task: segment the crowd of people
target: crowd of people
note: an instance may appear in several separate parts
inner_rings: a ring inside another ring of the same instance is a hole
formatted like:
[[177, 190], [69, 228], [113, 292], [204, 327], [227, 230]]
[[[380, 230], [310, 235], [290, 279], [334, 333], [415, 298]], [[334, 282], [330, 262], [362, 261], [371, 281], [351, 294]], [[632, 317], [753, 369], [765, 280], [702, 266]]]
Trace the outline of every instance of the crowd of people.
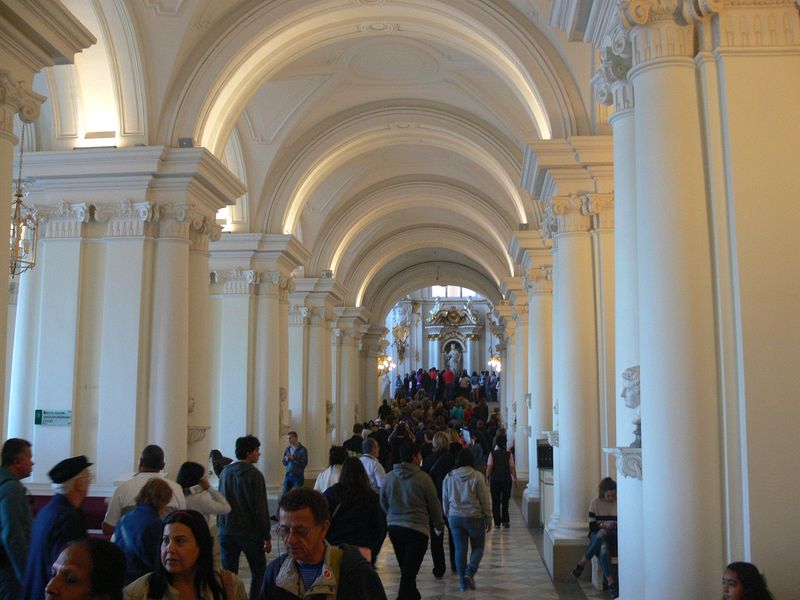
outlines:
[[[236, 439], [234, 460], [212, 450], [210, 461], [220, 481], [216, 490], [209, 480], [206, 466], [193, 462], [183, 463], [174, 482], [163, 476], [164, 452], [159, 446], [149, 445], [141, 452], [137, 474], [118, 486], [109, 502], [101, 531], [110, 541], [88, 537], [81, 506], [89, 491], [89, 461], [84, 455], [60, 461], [49, 473], [55, 494], [34, 520], [21, 480], [30, 475], [34, 464], [31, 445], [23, 439], [8, 439], [3, 446], [0, 482], [0, 598], [34, 600], [41, 598], [131, 600], [158, 598], [173, 600], [295, 600], [312, 597], [385, 600], [386, 594], [374, 565], [388, 535], [401, 574], [397, 600], [420, 600], [416, 579], [429, 546], [435, 579], [444, 577], [448, 567], [457, 575], [461, 591], [474, 590], [488, 531], [510, 527], [509, 502], [516, 479], [513, 449], [496, 409], [490, 413], [484, 394], [458, 393], [428, 396], [424, 381], [413, 395], [400, 394], [391, 402], [385, 399], [375, 420], [354, 425], [352, 436], [340, 446], [330, 447], [328, 468], [319, 474], [312, 489], [304, 484], [308, 453], [295, 432], [288, 432], [283, 461], [286, 470], [276, 515], [270, 515], [264, 476], [255, 465], [261, 458], [261, 442], [251, 434]], [[616, 542], [616, 483], [606, 477], [589, 509], [589, 545], [572, 574], [579, 578], [591, 558], [597, 555], [614, 598], [619, 589], [609, 558]], [[748, 563], [731, 563], [723, 574], [723, 600], [772, 599], [757, 569]], [[237, 576], [242, 553], [250, 566], [251, 580], [249, 591]], [[284, 550], [267, 565], [267, 555], [273, 551], [273, 532]], [[449, 557], [445, 556], [444, 537], [448, 536]]]

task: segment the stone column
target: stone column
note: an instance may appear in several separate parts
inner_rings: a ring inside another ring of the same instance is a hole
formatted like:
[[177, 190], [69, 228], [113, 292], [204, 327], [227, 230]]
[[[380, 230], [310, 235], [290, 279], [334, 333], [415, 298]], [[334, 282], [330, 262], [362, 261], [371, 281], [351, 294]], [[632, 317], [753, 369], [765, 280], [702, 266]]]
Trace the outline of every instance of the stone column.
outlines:
[[[84, 227], [90, 218], [87, 204], [61, 202], [57, 207], [40, 207], [40, 237], [36, 269], [28, 273], [22, 295], [25, 301], [32, 303], [20, 312], [20, 337], [32, 335], [32, 339], [21, 340], [21, 353], [12, 365], [11, 404], [9, 422], [9, 434], [31, 440], [36, 448], [36, 461], [40, 468], [35, 469], [32, 478], [33, 483], [48, 482], [47, 471], [72, 451], [72, 438], [80, 413], [79, 406], [82, 399], [77, 383], [80, 365], [77, 354], [81, 335], [78, 325], [82, 301], [81, 272], [84, 244]], [[33, 426], [34, 409], [73, 411], [72, 425], [67, 427]], [[36, 298], [31, 294], [34, 290], [39, 291]]]
[[[529, 452], [529, 468], [531, 473], [528, 485], [524, 493], [523, 506], [527, 514], [527, 522], [530, 527], [539, 524], [539, 506], [540, 494], [538, 473], [535, 468], [537, 464], [537, 440], [545, 436], [543, 432], [553, 430], [552, 415], [553, 406], [552, 394], [552, 265], [543, 264], [529, 270], [526, 278], [529, 297], [528, 354], [528, 388], [532, 399], [528, 416], [531, 433]], [[550, 256], [546, 260], [553, 260]]]
[[[516, 404], [515, 461], [519, 482], [527, 484], [533, 476], [529, 474], [529, 465], [534, 464], [529, 462], [530, 428], [528, 422], [528, 413], [530, 397], [528, 389], [528, 306], [527, 302], [515, 304], [513, 316], [515, 323], [515, 352], [514, 363], [515, 367], [514, 380], [514, 396]], [[527, 294], [524, 294], [524, 300], [527, 300]]]
[[440, 370], [444, 367], [441, 346], [441, 339], [439, 334], [427, 334], [428, 344], [428, 351], [430, 366], [434, 366]]
[[[602, 50], [603, 59], [601, 68], [594, 80], [598, 97], [602, 103], [614, 106], [614, 112], [609, 119], [614, 132], [614, 173], [615, 313], [616, 413], [616, 447], [628, 447], [633, 441], [635, 410], [627, 407], [621, 393], [623, 387], [622, 374], [626, 369], [639, 365], [639, 309], [636, 190], [636, 154], [633, 86], [626, 78], [631, 65], [630, 45], [625, 38], [617, 35], [617, 43]], [[624, 461], [617, 461], [618, 501], [618, 543], [620, 594], [624, 598], [644, 598], [644, 529], [641, 479], [626, 474], [623, 469]]]
[[501, 377], [500, 399], [501, 415], [507, 429], [510, 446], [515, 437], [516, 408], [515, 401], [514, 375], [516, 367], [515, 360], [515, 323], [513, 319], [513, 306], [507, 302], [502, 302], [494, 308], [502, 318], [504, 327], [505, 343], [502, 358], [502, 372], [497, 375]]
[[307, 342], [304, 363], [305, 394], [300, 398], [301, 404], [298, 413], [294, 412], [297, 405], [297, 398], [292, 406], [292, 424], [304, 427], [301, 442], [308, 448], [309, 460], [305, 477], [312, 479], [327, 467], [333, 414], [332, 398], [330, 325], [334, 317], [333, 307], [344, 295], [344, 291], [334, 279], [303, 278], [294, 280], [294, 290], [290, 296], [293, 305], [306, 309], [304, 328]]
[[[150, 201], [133, 202], [125, 200], [95, 212], [95, 218], [106, 223], [105, 263], [103, 277], [104, 285], [102, 313], [103, 328], [101, 345], [105, 350], [100, 357], [97, 422], [99, 432], [115, 431], [114, 435], [99, 435], [97, 439], [97, 455], [104, 458], [96, 464], [96, 480], [102, 482], [111, 482], [123, 474], [135, 471], [140, 450], [146, 443], [146, 411], [147, 383], [140, 371], [140, 353], [150, 326], [150, 314], [142, 300], [153, 272], [151, 266], [154, 249], [154, 236], [158, 228], [153, 220], [155, 207]], [[134, 426], [121, 428], [118, 423], [130, 423]]]
[[480, 334], [477, 333], [467, 334], [467, 352], [469, 359], [467, 366], [471, 376], [473, 371], [478, 372], [485, 369], [482, 365], [484, 361], [481, 346]]
[[195, 214], [190, 230], [190, 240], [188, 266], [189, 302], [189, 319], [188, 344], [190, 351], [188, 355], [188, 393], [189, 397], [188, 418], [188, 459], [201, 464], [207, 464], [211, 440], [209, 434], [211, 423], [211, 340], [209, 294], [209, 237], [218, 238], [221, 233], [220, 227], [214, 222], [206, 221], [204, 217]]
[[337, 429], [339, 433], [337, 443], [341, 443], [351, 436], [352, 427], [360, 416], [359, 404], [361, 371], [359, 365], [357, 345], [361, 327], [366, 322], [363, 317], [364, 309], [351, 307], [343, 307], [335, 309], [338, 316], [337, 325], [341, 332], [341, 359], [339, 395], [337, 405]]
[[667, 1], [640, 12], [633, 7], [623, 13], [633, 46], [633, 67], [629, 74], [636, 100], [635, 125], [640, 341], [643, 481], [645, 570], [645, 600], [666, 597], [658, 581], [664, 572], [682, 573], [669, 594], [675, 597], [711, 597], [718, 593], [718, 584], [706, 576], [723, 565], [722, 482], [714, 304], [714, 289], [703, 133], [694, 57], [695, 28], [682, 18], [683, 3]]
[[363, 334], [364, 372], [364, 385], [363, 396], [365, 399], [364, 413], [362, 420], [368, 420], [377, 417], [378, 408], [381, 402], [380, 397], [380, 383], [377, 370], [377, 359], [381, 352], [381, 339], [385, 332], [385, 328], [381, 327], [369, 327], [368, 332]]
[[583, 200], [579, 195], [551, 197], [546, 204], [550, 222], [556, 225], [554, 238], [557, 249], [554, 266], [557, 276], [553, 301], [558, 307], [553, 328], [555, 349], [554, 364], [559, 423], [559, 447], [556, 506], [551, 522], [545, 527], [545, 560], [556, 579], [568, 578], [570, 570], [586, 545], [587, 508], [591, 498], [595, 496], [600, 473], [600, 430], [598, 405], [596, 320], [594, 278], [592, 260], [591, 218], [583, 212]]
[[255, 359], [253, 401], [254, 425], [253, 429], [262, 444], [262, 459], [259, 464], [269, 489], [274, 489], [281, 485], [283, 470], [281, 460], [284, 444], [282, 421], [285, 417], [284, 412], [288, 411], [288, 398], [281, 384], [281, 357], [289, 352], [286, 346], [286, 334], [282, 328], [286, 322], [282, 317], [282, 309], [281, 296], [285, 295], [289, 280], [286, 273], [279, 271], [267, 271], [260, 274], [260, 282], [255, 309]]
[[149, 400], [148, 407], [148, 431], [151, 442], [160, 445], [164, 450], [168, 473], [174, 478], [178, 468], [187, 459], [188, 419], [188, 374], [189, 280], [187, 267], [189, 259], [189, 207], [184, 205], [160, 207], [158, 238], [155, 247], [153, 283], [153, 304], [155, 309], [152, 315]]

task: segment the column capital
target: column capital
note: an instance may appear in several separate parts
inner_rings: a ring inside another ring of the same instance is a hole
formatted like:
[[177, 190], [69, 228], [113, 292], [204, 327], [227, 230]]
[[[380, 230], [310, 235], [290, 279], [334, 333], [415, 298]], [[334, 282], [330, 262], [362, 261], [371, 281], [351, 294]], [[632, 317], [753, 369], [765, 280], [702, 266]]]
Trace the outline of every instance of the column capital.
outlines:
[[614, 199], [613, 194], [604, 194], [593, 193], [582, 196], [582, 212], [592, 218], [593, 230], [613, 230], [614, 224]]
[[570, 194], [565, 196], [553, 196], [544, 203], [545, 216], [543, 222], [543, 231], [545, 235], [555, 238], [561, 235], [579, 232], [588, 232], [591, 227], [591, 218], [583, 210], [583, 194]]
[[591, 80], [597, 102], [604, 105], [613, 105], [615, 112], [632, 109], [634, 105], [633, 86], [628, 80], [628, 74], [632, 66], [632, 59], [626, 33], [620, 31], [621, 47], [618, 54], [614, 44], [601, 48], [601, 63], [597, 71]]
[[525, 277], [526, 285], [529, 294], [552, 294], [553, 289], [552, 272], [552, 265], [540, 265], [529, 270]]
[[39, 216], [41, 239], [54, 239], [77, 238], [82, 237], [84, 225], [89, 222], [91, 214], [90, 206], [85, 203], [71, 203], [63, 201], [54, 206], [37, 206], [33, 209]]
[[528, 322], [529, 307], [527, 303], [521, 303], [514, 306], [512, 316], [515, 322], [516, 327], [522, 327], [527, 326]]
[[800, 20], [798, 16], [799, 0], [708, 0], [700, 5], [701, 15], [708, 14], [712, 15], [712, 30], [711, 43], [715, 51], [738, 50], [749, 48], [781, 48], [782, 53], [789, 47], [793, 47], [796, 52], [800, 44]]
[[13, 116], [18, 115], [24, 123], [31, 123], [39, 117], [42, 103], [46, 100], [45, 96], [33, 92], [25, 82], [16, 80], [8, 70], [0, 68], [0, 105], [5, 113], [0, 121], [0, 135], [13, 137]]
[[152, 233], [150, 224], [154, 222], [156, 215], [155, 205], [151, 201], [136, 202], [126, 199], [112, 204], [95, 204], [94, 219], [100, 223], [106, 222], [106, 236], [111, 238], [128, 237], [140, 237]]
[[620, 0], [620, 16], [622, 25], [629, 30], [632, 47], [632, 63], [634, 68], [655, 60], [669, 58], [692, 58], [695, 53], [694, 24], [691, 18], [711, 11], [720, 0], [702, 0], [694, 5], [686, 0]]
[[259, 282], [259, 273], [253, 270], [236, 267], [235, 268], [216, 273], [215, 279], [216, 283], [222, 284], [222, 293], [228, 295], [249, 295], [254, 293]]

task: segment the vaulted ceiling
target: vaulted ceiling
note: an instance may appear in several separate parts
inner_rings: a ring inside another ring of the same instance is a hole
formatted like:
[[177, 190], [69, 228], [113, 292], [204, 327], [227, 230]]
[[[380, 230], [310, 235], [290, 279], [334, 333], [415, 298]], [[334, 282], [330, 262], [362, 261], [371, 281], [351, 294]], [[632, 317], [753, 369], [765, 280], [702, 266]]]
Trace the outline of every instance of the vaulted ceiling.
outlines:
[[55, 67], [37, 79], [36, 88], [51, 98], [50, 109], [36, 130], [40, 149], [63, 149], [101, 143], [177, 145], [187, 138], [217, 154], [246, 184], [247, 194], [228, 212], [226, 229], [234, 233], [291, 233], [311, 252], [304, 275], [315, 276], [329, 269], [348, 291], [347, 302], [385, 312], [401, 294], [431, 283], [434, 271], [443, 283], [464, 284], [491, 298], [499, 298], [500, 283], [517, 274], [508, 250], [515, 229], [538, 226], [539, 211], [520, 183], [525, 146], [534, 140], [593, 133], [589, 80], [595, 56], [586, 44], [570, 44], [548, 24], [549, 0], [225, 0], [69, 0], [65, 3], [97, 36], [99, 43], [80, 57], [75, 66]]

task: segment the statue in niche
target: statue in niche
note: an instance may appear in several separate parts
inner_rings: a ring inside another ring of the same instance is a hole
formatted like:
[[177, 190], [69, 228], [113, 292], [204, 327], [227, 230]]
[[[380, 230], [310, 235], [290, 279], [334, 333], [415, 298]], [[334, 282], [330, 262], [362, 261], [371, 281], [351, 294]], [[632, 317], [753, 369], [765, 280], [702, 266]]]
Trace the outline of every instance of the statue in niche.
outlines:
[[458, 347], [455, 343], [451, 343], [446, 349], [445, 355], [447, 359], [447, 364], [449, 369], [455, 372], [460, 372], [461, 366], [462, 355]]
[[635, 418], [633, 419], [635, 440], [629, 446], [633, 448], [641, 448], [641, 428], [640, 405], [640, 368], [638, 365], [626, 369], [622, 374], [623, 388], [621, 396], [628, 408], [635, 409]]
[[289, 408], [289, 403], [288, 394], [286, 388], [280, 386], [279, 391], [279, 411], [280, 433], [282, 436], [287, 434], [291, 429], [291, 411]]

